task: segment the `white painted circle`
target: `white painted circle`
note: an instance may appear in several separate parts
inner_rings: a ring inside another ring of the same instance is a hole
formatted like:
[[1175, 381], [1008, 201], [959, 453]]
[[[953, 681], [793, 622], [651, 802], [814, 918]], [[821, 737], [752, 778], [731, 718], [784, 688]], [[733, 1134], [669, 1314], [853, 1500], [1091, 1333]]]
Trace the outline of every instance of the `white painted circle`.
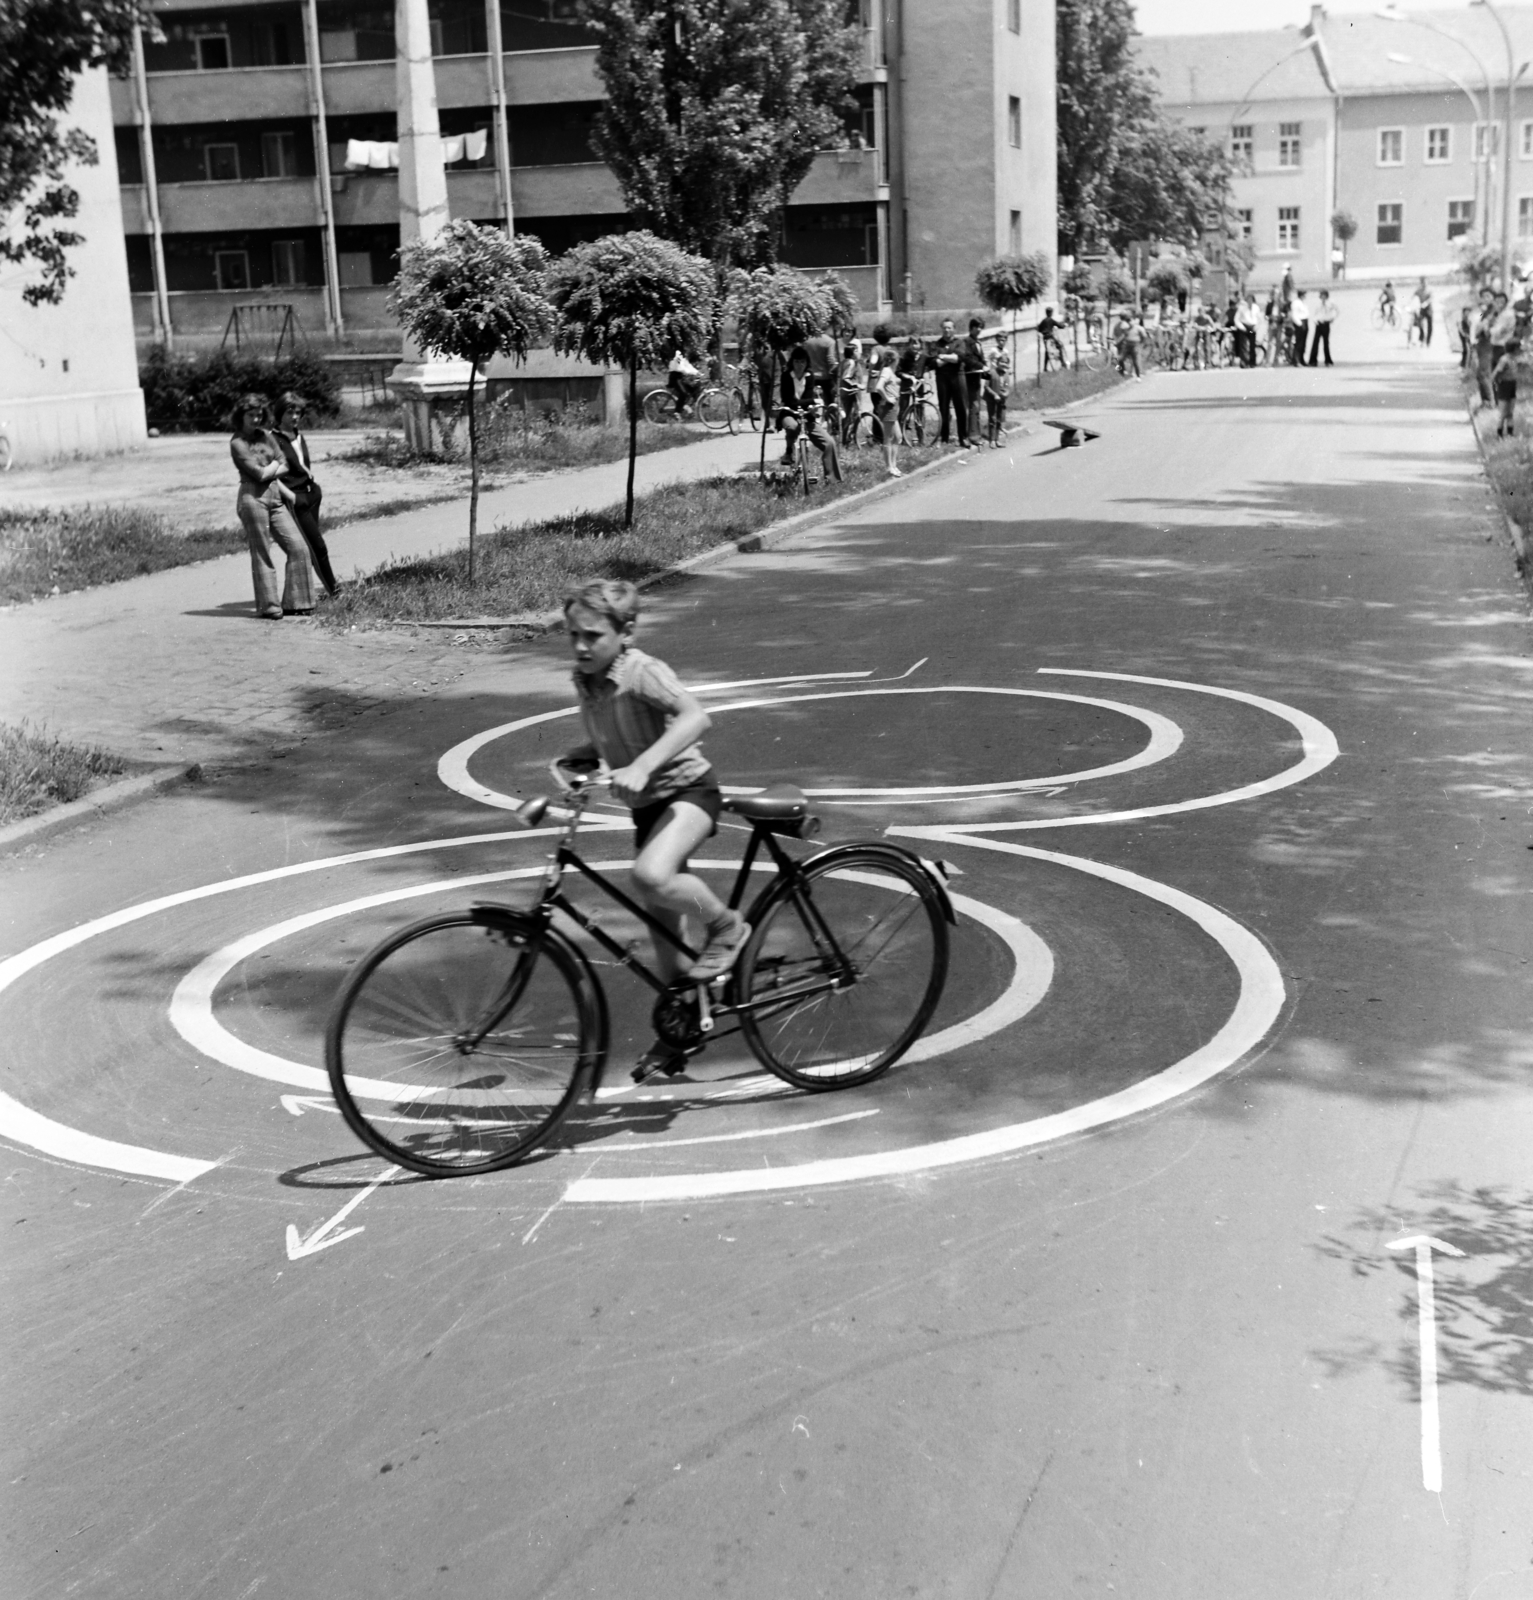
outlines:
[[[1076, 784], [1134, 771], [1169, 758], [1183, 743], [1183, 731], [1168, 717], [1120, 702], [1059, 692], [998, 687], [941, 685], [916, 687], [846, 688], [739, 700], [709, 707], [716, 712], [761, 708], [811, 701], [870, 697], [943, 694], [994, 695], [1063, 701], [1111, 711], [1143, 724], [1150, 734], [1146, 747], [1124, 760], [1095, 768], [1037, 778], [1019, 778], [979, 784], [810, 788], [803, 791], [811, 798], [834, 802], [869, 797], [890, 801], [937, 800], [1009, 794]], [[468, 764], [473, 755], [490, 743], [535, 725], [579, 714], [576, 706], [520, 719], [482, 731], [448, 750], [438, 761], [438, 777], [445, 786], [477, 802], [500, 809], [515, 810], [524, 800], [490, 788], [469, 775]], [[750, 788], [725, 786], [725, 793], [743, 795], [759, 792]]]
[[[310, 1092], [331, 1093], [327, 1072], [250, 1046], [225, 1029], [213, 1012], [213, 998], [218, 985], [236, 966], [268, 946], [323, 923], [387, 904], [481, 885], [540, 876], [541, 866], [435, 881], [360, 898], [304, 914], [260, 929], [213, 952], [183, 977], [172, 995], [168, 1016], [177, 1033], [201, 1053], [222, 1064], [254, 1076]], [[902, 1059], [907, 1062], [931, 1059], [999, 1032], [1022, 1018], [1040, 1002], [1052, 982], [1055, 963], [1047, 945], [1019, 918], [968, 897], [952, 894], [954, 908], [995, 932], [1010, 949], [1015, 967], [1007, 987], [997, 999], [971, 1017], [917, 1041]], [[406, 1095], [425, 1096], [434, 1091], [397, 1083], [356, 1079], [348, 1084], [357, 1095], [392, 1101]], [[704, 870], [735, 870], [737, 862], [698, 860], [691, 865]], [[623, 869], [630, 862], [592, 862], [593, 867]]]

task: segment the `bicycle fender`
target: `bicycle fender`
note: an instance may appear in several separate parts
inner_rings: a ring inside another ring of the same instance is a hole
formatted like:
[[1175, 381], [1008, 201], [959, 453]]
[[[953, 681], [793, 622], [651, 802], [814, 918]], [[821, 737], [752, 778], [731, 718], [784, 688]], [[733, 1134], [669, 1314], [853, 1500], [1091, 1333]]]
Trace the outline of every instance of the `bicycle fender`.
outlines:
[[[949, 925], [957, 926], [958, 920], [946, 882], [946, 874], [950, 869], [944, 863], [929, 861], [904, 846], [885, 839], [876, 840], [879, 848], [897, 854], [925, 875], [937, 894], [944, 918]], [[837, 856], [853, 852], [867, 846], [853, 843], [833, 846], [805, 858], [803, 866], [834, 861]]]

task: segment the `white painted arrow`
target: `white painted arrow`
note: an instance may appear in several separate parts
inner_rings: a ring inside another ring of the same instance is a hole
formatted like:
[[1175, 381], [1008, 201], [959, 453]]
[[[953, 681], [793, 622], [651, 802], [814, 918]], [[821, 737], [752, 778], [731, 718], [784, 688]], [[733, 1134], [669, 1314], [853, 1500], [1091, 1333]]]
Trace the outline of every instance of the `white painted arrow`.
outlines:
[[305, 1237], [300, 1236], [295, 1225], [289, 1224], [286, 1231], [286, 1251], [289, 1260], [296, 1260], [316, 1253], [366, 1230], [363, 1226], [333, 1232], [363, 1201], [402, 1169], [392, 1166], [344, 1205], [337, 1213]]
[[1433, 1249], [1454, 1257], [1463, 1257], [1464, 1252], [1446, 1242], [1431, 1236], [1415, 1235], [1392, 1241], [1386, 1247], [1393, 1251], [1414, 1250], [1417, 1274], [1421, 1404], [1421, 1456], [1424, 1487], [1430, 1492], [1441, 1493], [1442, 1473], [1437, 1385], [1437, 1359], [1435, 1325], [1435, 1301], [1432, 1256]]
[[324, 1111], [339, 1114], [339, 1109], [331, 1099], [322, 1096], [286, 1095], [279, 1096], [282, 1107], [295, 1117], [300, 1116], [306, 1111]]

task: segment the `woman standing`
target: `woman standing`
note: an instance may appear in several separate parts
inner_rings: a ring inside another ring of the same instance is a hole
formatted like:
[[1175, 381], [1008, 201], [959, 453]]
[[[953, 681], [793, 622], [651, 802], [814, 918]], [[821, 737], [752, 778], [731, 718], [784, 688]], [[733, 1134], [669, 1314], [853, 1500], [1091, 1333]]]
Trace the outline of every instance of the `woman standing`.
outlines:
[[322, 491], [312, 472], [311, 454], [302, 430], [308, 404], [301, 395], [290, 391], [281, 397], [275, 437], [288, 465], [280, 480], [293, 494], [293, 516], [307, 544], [313, 569], [328, 593], [333, 596], [338, 589], [319, 519]]
[[[285, 613], [308, 614], [314, 605], [313, 580], [305, 543], [291, 512], [292, 492], [280, 481], [287, 468], [286, 458], [269, 430], [269, 407], [262, 396], [248, 393], [235, 408], [230, 449], [239, 477], [236, 511], [249, 540], [257, 615], [279, 621]], [[285, 580], [279, 593], [272, 544], [275, 540], [286, 556]]]

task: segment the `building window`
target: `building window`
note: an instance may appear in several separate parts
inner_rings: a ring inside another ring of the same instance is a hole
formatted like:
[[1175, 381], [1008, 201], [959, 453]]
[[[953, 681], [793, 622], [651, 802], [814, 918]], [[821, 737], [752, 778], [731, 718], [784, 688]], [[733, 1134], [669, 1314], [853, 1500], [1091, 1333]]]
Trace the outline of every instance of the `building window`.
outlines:
[[1230, 141], [1230, 155], [1233, 163], [1247, 167], [1252, 164], [1254, 145], [1254, 128], [1252, 124], [1233, 124], [1231, 128]]
[[1008, 246], [1010, 254], [1019, 255], [1022, 251], [1022, 216], [1020, 211], [1012, 210], [1009, 214]]
[[272, 243], [273, 268], [273, 286], [296, 287], [304, 284], [304, 245], [302, 240], [279, 240]]
[[215, 251], [215, 268], [217, 287], [224, 291], [244, 291], [251, 288], [248, 255], [246, 251]]
[[240, 177], [238, 153], [238, 146], [233, 143], [210, 143], [204, 146], [204, 164], [207, 181], [238, 181]]
[[1300, 208], [1296, 206], [1278, 207], [1277, 245], [1278, 251], [1291, 252], [1297, 251], [1300, 246]]
[[1450, 241], [1464, 236], [1471, 232], [1474, 224], [1474, 203], [1472, 199], [1449, 200], [1448, 210], [1447, 237]]
[[1533, 197], [1523, 196], [1518, 199], [1517, 223], [1518, 237], [1523, 240], [1533, 238]]
[[1377, 208], [1377, 220], [1376, 241], [1377, 245], [1398, 245], [1402, 243], [1403, 227], [1403, 204], [1396, 202], [1379, 204]]
[[1254, 214], [1252, 208], [1246, 208], [1235, 211], [1239, 238], [1244, 242], [1250, 242], [1254, 235]]
[[1008, 136], [1010, 144], [1017, 149], [1022, 147], [1022, 118], [1021, 101], [1017, 96], [1008, 97]]
[[1301, 164], [1301, 122], [1280, 122], [1279, 127], [1279, 143], [1278, 164], [1280, 168], [1297, 169]]
[[282, 178], [297, 176], [296, 143], [292, 132], [276, 132], [262, 134], [262, 154], [264, 175], [268, 178]]
[[1524, 121], [1520, 124], [1519, 147], [1520, 159], [1533, 159], [1533, 121]]
[[1380, 128], [1377, 135], [1377, 151], [1376, 164], [1380, 166], [1398, 166], [1403, 164], [1403, 155], [1404, 134], [1402, 128]]
[[1016, 34], [1021, 34], [1021, 0], [1008, 0], [1007, 11], [1007, 19], [1009, 31]]
[[1433, 164], [1446, 163], [1451, 160], [1451, 128], [1444, 126], [1428, 128], [1426, 132], [1426, 161]]
[[195, 40], [198, 70], [227, 70], [231, 65], [228, 33], [222, 31], [214, 33], [200, 33]]
[[1491, 124], [1477, 123], [1474, 127], [1474, 137], [1473, 142], [1474, 160], [1486, 160], [1487, 149], [1492, 157], [1499, 155], [1500, 139], [1500, 124]]

